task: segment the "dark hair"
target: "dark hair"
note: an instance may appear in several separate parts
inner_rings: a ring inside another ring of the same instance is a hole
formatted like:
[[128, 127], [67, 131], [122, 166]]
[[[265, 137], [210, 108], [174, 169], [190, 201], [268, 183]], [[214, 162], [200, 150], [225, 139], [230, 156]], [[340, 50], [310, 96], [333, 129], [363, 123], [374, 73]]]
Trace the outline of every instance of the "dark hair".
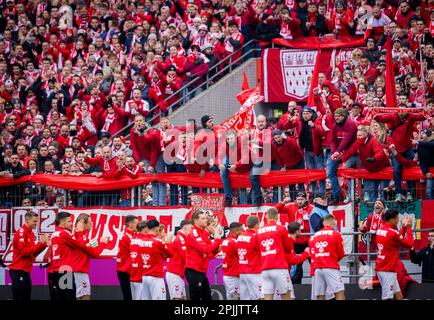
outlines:
[[148, 222], [147, 220], [143, 220], [143, 221], [138, 222], [137, 227], [137, 231], [140, 232], [144, 229], [147, 228], [147, 224]]
[[288, 231], [290, 235], [294, 234], [298, 231], [299, 231], [301, 226], [299, 222], [291, 222], [288, 226]]
[[63, 221], [65, 219], [70, 217], [71, 215], [70, 213], [63, 211], [62, 211], [58, 213], [56, 217], [55, 222], [56, 226], [59, 226], [62, 220]]
[[180, 224], [180, 228], [182, 229], [185, 225], [189, 225], [193, 223], [192, 222], [191, 220], [182, 220]]
[[37, 213], [33, 211], [28, 211], [30, 212], [26, 212], [25, 217], [25, 219], [36, 217], [38, 217], [38, 214]]
[[204, 214], [204, 212], [200, 210], [196, 210], [192, 213], [191, 218], [191, 220], [194, 221], [199, 219], [199, 215]]
[[267, 218], [272, 219], [277, 219], [278, 213], [277, 209], [273, 207], [273, 208], [268, 209], [267, 212]]
[[125, 226], [128, 227], [129, 227], [130, 224], [136, 219], [137, 219], [137, 216], [133, 215], [128, 215], [127, 217], [126, 215], [125, 222]]
[[153, 229], [159, 227], [160, 227], [160, 223], [157, 221], [159, 220], [153, 219], [151, 221], [150, 219], [147, 223], [147, 227], [150, 229]]
[[387, 221], [388, 221], [394, 218], [399, 215], [399, 214], [398, 210], [394, 209], [387, 209], [387, 210], [384, 215], [384, 220]]
[[229, 229], [232, 230], [242, 227], [243, 226], [239, 223], [237, 222], [233, 222], [229, 225]]
[[247, 227], [251, 229], [255, 227], [259, 222], [259, 220], [258, 216], [249, 216], [246, 221]]

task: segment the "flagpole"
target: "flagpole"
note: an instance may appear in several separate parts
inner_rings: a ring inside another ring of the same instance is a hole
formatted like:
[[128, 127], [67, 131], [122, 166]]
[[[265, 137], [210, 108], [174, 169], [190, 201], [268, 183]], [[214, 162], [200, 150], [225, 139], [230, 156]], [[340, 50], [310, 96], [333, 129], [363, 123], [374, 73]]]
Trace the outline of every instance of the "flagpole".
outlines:
[[418, 39], [419, 45], [419, 57], [421, 68], [421, 76], [422, 88], [422, 92], [423, 96], [422, 99], [423, 108], [427, 107], [426, 106], [426, 99], [425, 101], [426, 93], [426, 86], [424, 72], [424, 68], [422, 52], [421, 45], [421, 38]]

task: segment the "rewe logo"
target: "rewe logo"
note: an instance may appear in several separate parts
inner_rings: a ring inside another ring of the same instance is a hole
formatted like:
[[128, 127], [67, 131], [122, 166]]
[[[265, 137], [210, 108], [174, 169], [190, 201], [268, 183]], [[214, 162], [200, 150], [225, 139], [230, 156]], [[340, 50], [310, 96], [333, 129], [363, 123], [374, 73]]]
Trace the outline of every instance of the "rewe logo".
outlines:
[[328, 243], [327, 241], [322, 241], [324, 242], [317, 242], [315, 245], [315, 246], [318, 250], [320, 253], [324, 252], [324, 248], [327, 247]]
[[239, 260], [244, 260], [245, 254], [246, 256], [247, 250], [245, 249], [238, 249], [238, 252]]
[[383, 248], [383, 244], [377, 244], [378, 250], [378, 251], [377, 255], [381, 255]]
[[267, 240], [263, 240], [261, 243], [262, 246], [264, 246], [266, 251], [269, 251], [271, 246], [274, 244], [274, 240], [272, 239], [265, 239]]
[[142, 254], [142, 256], [141, 254], [144, 265], [147, 265], [147, 261], [149, 260], [150, 256], [149, 254]]

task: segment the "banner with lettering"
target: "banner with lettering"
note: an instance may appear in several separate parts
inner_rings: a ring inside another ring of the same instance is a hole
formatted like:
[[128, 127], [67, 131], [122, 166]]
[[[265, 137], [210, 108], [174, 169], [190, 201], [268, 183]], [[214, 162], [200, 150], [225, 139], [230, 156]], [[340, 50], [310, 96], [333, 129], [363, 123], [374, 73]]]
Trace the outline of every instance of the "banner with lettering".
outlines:
[[[76, 217], [83, 213], [89, 214], [93, 224], [92, 230], [90, 232], [90, 239], [98, 239], [104, 236], [110, 237], [107, 247], [102, 253], [102, 257], [109, 258], [116, 256], [118, 248], [118, 243], [123, 234], [125, 218], [128, 215], [135, 215], [141, 220], [158, 219], [165, 227], [167, 232], [173, 233], [176, 227], [180, 225], [181, 221], [191, 214], [191, 208], [187, 207], [168, 207], [154, 208], [150, 207], [134, 208], [117, 208], [111, 207], [103, 208], [100, 207], [96, 208], [62, 208], [62, 210], [71, 213], [74, 222]], [[21, 227], [24, 222], [24, 216], [27, 211], [32, 210], [39, 214], [40, 218], [40, 222], [35, 232], [36, 238], [41, 234], [49, 234], [55, 231], [54, 220], [59, 209], [55, 207], [27, 207], [25, 208], [13, 208], [10, 210], [11, 234], [10, 241], [6, 251], [3, 256], [4, 263], [10, 263], [12, 260], [13, 249], [11, 245], [14, 233]], [[264, 223], [266, 211], [273, 206], [254, 207], [243, 205], [223, 209], [224, 215], [220, 220], [222, 225], [228, 225], [233, 222], [238, 222], [245, 225], [248, 215], [255, 215], [259, 216], [261, 223]], [[329, 207], [329, 211], [337, 217], [340, 232], [351, 231], [354, 224], [354, 218], [351, 204]], [[220, 206], [218, 197], [212, 196], [208, 197], [200, 195], [200, 197], [196, 197], [196, 206], [209, 211], [213, 211], [211, 215], [218, 216]], [[352, 236], [344, 236], [345, 250], [348, 254], [352, 249]], [[43, 263], [48, 261], [48, 250], [44, 250], [36, 259], [36, 263]], [[281, 215], [282, 224], [287, 224], [288, 222], [286, 215]]]

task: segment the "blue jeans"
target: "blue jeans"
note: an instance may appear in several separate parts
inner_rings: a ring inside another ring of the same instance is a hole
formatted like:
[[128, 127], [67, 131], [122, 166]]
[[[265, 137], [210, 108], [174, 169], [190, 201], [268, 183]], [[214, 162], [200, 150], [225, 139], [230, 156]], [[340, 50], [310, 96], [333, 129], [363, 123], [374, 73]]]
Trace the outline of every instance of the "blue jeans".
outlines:
[[[176, 185], [170, 184], [170, 205], [172, 206], [179, 205], [179, 196], [178, 185]], [[187, 172], [185, 166], [181, 164], [174, 163], [172, 164], [166, 164], [167, 173], [168, 172], [179, 172], [177, 173]], [[181, 197], [182, 205], [187, 205], [187, 198], [188, 188], [185, 186], [181, 186]]]
[[[305, 163], [307, 169], [324, 169], [324, 155], [322, 152], [316, 156], [315, 157], [312, 151], [305, 151], [304, 158]], [[318, 186], [317, 181], [309, 183], [312, 189], [312, 192], [316, 192], [318, 190]], [[325, 180], [321, 180], [323, 181], [320, 181], [320, 190], [321, 192], [325, 192]]]
[[[289, 190], [291, 199], [294, 201], [296, 197], [296, 194], [300, 191], [305, 191], [304, 189], [304, 185], [303, 183], [299, 183], [298, 186], [298, 188], [296, 188], [296, 185], [289, 185]], [[287, 170], [296, 169], [305, 169], [305, 164], [303, 158], [298, 164], [292, 167], [286, 169], [289, 169]]]
[[[153, 206], [165, 206], [166, 204], [166, 194], [167, 192], [165, 183], [155, 182], [151, 182], [152, 188], [152, 192]], [[164, 173], [166, 168], [164, 160], [162, 155], [160, 155], [157, 160], [154, 170], [155, 173]], [[149, 162], [147, 160], [146, 164], [148, 168]]]
[[340, 188], [338, 178], [336, 174], [339, 166], [339, 161], [331, 159], [331, 153], [330, 153], [327, 158], [326, 167], [326, 173], [328, 178], [329, 178], [331, 185], [332, 193], [332, 197], [335, 198], [339, 198], [340, 192]]
[[381, 181], [379, 180], [364, 180], [364, 192], [368, 193], [369, 197], [369, 201], [371, 202], [375, 201], [378, 197], [378, 188], [380, 184]]
[[[274, 185], [273, 190], [272, 202], [275, 203], [279, 202], [282, 199], [279, 199], [279, 186], [275, 186]], [[281, 169], [276, 161], [272, 161], [271, 164], [271, 171], [278, 171]]]
[[432, 200], [433, 198], [434, 180], [434, 179], [427, 179], [426, 182], [426, 199], [428, 200]]
[[[259, 178], [263, 173], [264, 169], [264, 164], [263, 162], [257, 162], [259, 163], [254, 163], [250, 171], [249, 179], [251, 183], [252, 187], [252, 203], [254, 204], [262, 198], [261, 186], [260, 185]], [[265, 166], [266, 167], [271, 167], [269, 166]], [[274, 197], [274, 193], [273, 191], [273, 195]]]
[[[226, 198], [231, 199], [232, 199], [232, 191], [229, 176], [229, 172], [228, 168], [230, 164], [229, 163], [229, 159], [225, 157], [223, 160], [224, 166], [225, 164], [225, 169], [221, 170], [220, 171], [220, 175], [223, 185], [223, 191]], [[240, 192], [240, 204], [246, 204], [247, 202], [247, 196], [246, 189], [240, 189], [239, 194]]]
[[[395, 185], [395, 192], [398, 194], [402, 194], [402, 166], [395, 158], [392, 153], [390, 156], [392, 160], [393, 170], [394, 179]], [[411, 147], [405, 151], [402, 155], [405, 159], [409, 160], [413, 160], [414, 156], [414, 149]], [[407, 192], [412, 192], [410, 191], [415, 190], [416, 185], [416, 181], [408, 181], [407, 184]]]

